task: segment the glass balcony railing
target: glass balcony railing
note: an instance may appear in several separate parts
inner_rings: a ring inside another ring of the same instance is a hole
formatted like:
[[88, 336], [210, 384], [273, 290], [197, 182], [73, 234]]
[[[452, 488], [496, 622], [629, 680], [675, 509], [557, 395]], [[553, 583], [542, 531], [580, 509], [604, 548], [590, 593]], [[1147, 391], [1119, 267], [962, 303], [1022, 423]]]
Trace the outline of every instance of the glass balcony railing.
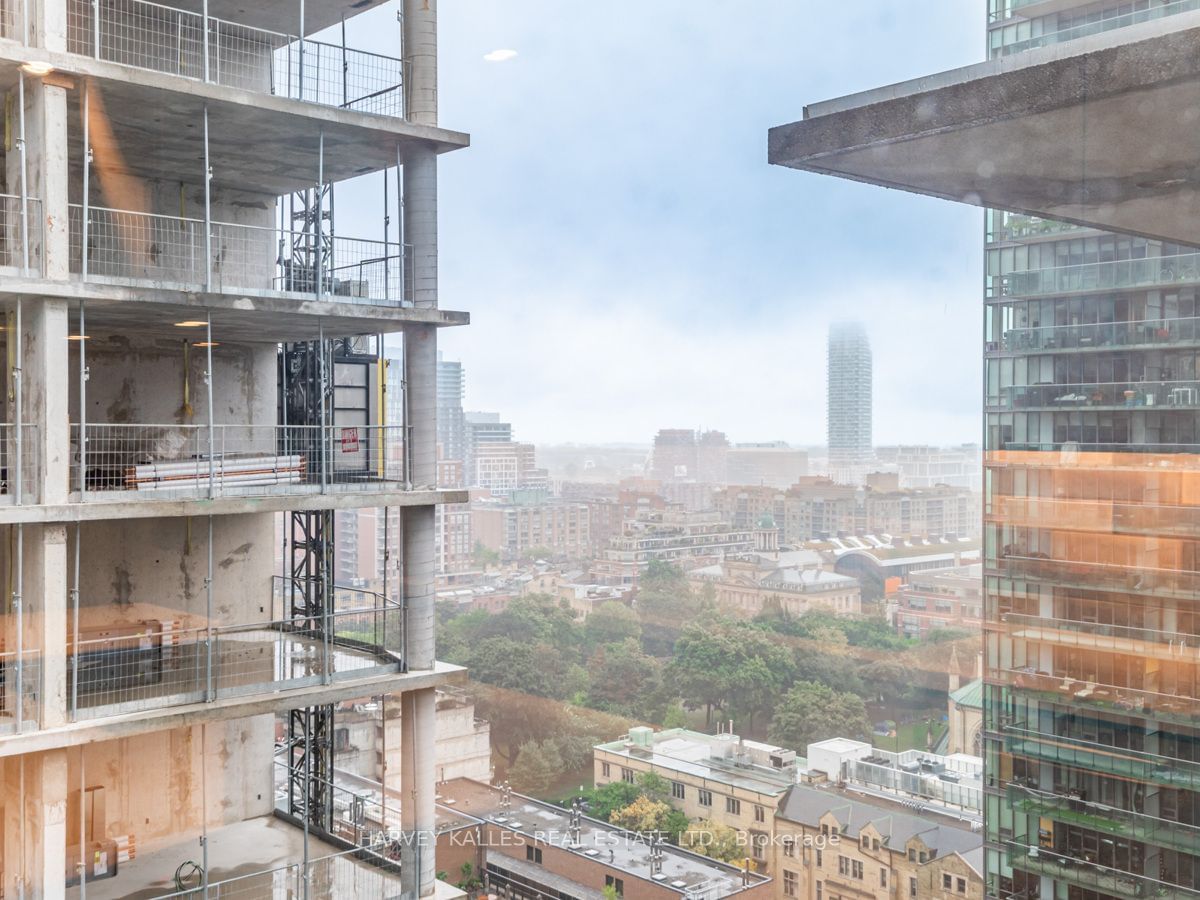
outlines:
[[999, 342], [989, 345], [989, 352], [1026, 352], [1046, 350], [1146, 347], [1155, 347], [1200, 341], [1200, 318], [1174, 319], [1010, 329], [1004, 332]]
[[990, 209], [988, 213], [986, 239], [989, 243], [1004, 242], [1071, 233], [1086, 230], [1081, 226], [1035, 216]]
[[69, 471], [69, 486], [74, 500], [161, 499], [262, 496], [300, 492], [397, 491], [407, 487], [402, 426], [323, 426], [225, 425], [109, 424], [85, 425], [82, 443], [79, 424], [71, 425], [72, 456]]
[[70, 271], [86, 279], [197, 291], [210, 284], [215, 292], [300, 294], [337, 301], [401, 306], [411, 305], [410, 270], [411, 248], [394, 242], [315, 234], [278, 227], [214, 222], [207, 241], [204, 220], [96, 207], [88, 208], [87, 255], [83, 254], [84, 233], [82, 205], [70, 205]]
[[1180, 255], [1073, 265], [988, 276], [985, 295], [990, 299], [1005, 297], [1024, 297], [1059, 294], [1084, 291], [1119, 289], [1155, 285], [1200, 283], [1200, 253], [1178, 254]]
[[1124, 469], [1163, 471], [1194, 471], [1200, 468], [1200, 444], [1143, 442], [1139, 443], [1091, 443], [1072, 440], [1057, 442], [1031, 443], [1006, 443], [1003, 450], [989, 450], [985, 457], [985, 466], [992, 468], [1010, 467], [1031, 468], [1051, 467], [1057, 469], [1074, 468], [1106, 471]]
[[1077, 796], [1050, 793], [1015, 784], [1009, 784], [1006, 791], [1010, 806], [1017, 812], [1045, 817], [1064, 824], [1078, 826], [1098, 832], [1191, 853], [1200, 845], [1200, 827], [1086, 801]]
[[[1120, 6], [1113, 5], [1096, 17], [1084, 23], [1005, 43], [993, 50], [993, 55], [1009, 55], [1073, 40], [1193, 10], [1200, 9], [1200, 0], [1170, 0], [1166, 2], [1153, 3], [1140, 9], [1133, 9], [1135, 4], [1127, 3]], [[1008, 10], [996, 9], [989, 17], [989, 22], [997, 22], [1013, 16], [1023, 15], [1029, 17], [1037, 16], [1038, 5], [1044, 5], [1047, 0], [1008, 0]]]
[[1160, 381], [1072, 383], [1028, 385], [1017, 385], [1001, 388], [999, 394], [991, 394], [987, 399], [988, 409], [1053, 409], [1086, 407], [1119, 408], [1160, 407], [1193, 409], [1200, 405], [1200, 380], [1164, 380]]
[[1194, 598], [1200, 589], [1200, 573], [1195, 572], [1108, 563], [1055, 560], [1045, 556], [1038, 556], [1016, 548], [1008, 548], [1000, 557], [985, 561], [986, 574], [1051, 584], [1059, 586], [1172, 598]]
[[1126, 898], [1163, 898], [1200, 897], [1200, 890], [1165, 882], [1146, 876], [1107, 867], [1077, 857], [1060, 854], [1048, 849], [1011, 841], [1006, 843], [1007, 861], [1013, 868], [1045, 876], [1058, 883], [1065, 883], [1096, 890], [1111, 896]]
[[[1067, 677], [1051, 675], [1028, 668], [1018, 669], [993, 669], [993, 674], [998, 680], [1027, 692], [1033, 692], [1048, 703], [1069, 705], [1118, 715], [1152, 719], [1193, 727], [1200, 725], [1200, 702], [1190, 696], [1167, 694], [1121, 686], [1109, 685]], [[1196, 662], [1197, 650], [1193, 647], [1187, 655], [1189, 661]]]
[[1023, 636], [1015, 629], [1034, 628], [1035, 639], [1044, 642], [1083, 647], [1092, 646], [1115, 649], [1126, 648], [1148, 653], [1157, 652], [1155, 648], [1164, 649], [1170, 654], [1189, 652], [1196, 658], [1200, 658], [1200, 635], [1153, 628], [1142, 628], [1100, 623], [1079, 621], [1063, 618], [1049, 618], [1002, 611], [999, 618], [1001, 628], [1012, 632], [1013, 636]]
[[1015, 725], [1005, 727], [1005, 749], [1013, 755], [1135, 780], [1194, 791], [1200, 789], [1200, 763], [1096, 743], [1081, 739], [1028, 730]]
[[1200, 506], [1174, 506], [1094, 500], [1067, 500], [991, 495], [987, 501], [987, 516], [993, 521], [999, 521], [1009, 525], [1084, 531], [1097, 531], [1107, 534], [1158, 535], [1178, 537], [1200, 537]]
[[307, 102], [395, 117], [405, 116], [403, 86], [404, 63], [401, 59], [239, 24], [187, 10], [142, 0], [68, 0], [68, 51], [115, 63]]

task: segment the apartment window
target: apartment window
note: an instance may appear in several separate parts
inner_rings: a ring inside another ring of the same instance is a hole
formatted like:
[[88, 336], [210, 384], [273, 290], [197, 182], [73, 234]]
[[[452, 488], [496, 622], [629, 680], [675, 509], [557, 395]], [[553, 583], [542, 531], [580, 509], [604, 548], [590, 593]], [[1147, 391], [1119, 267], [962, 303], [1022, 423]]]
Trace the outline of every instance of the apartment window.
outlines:
[[726, 813], [733, 815], [740, 815], [740, 800], [733, 797], [726, 797]]
[[822, 900], [823, 896], [823, 885], [821, 881], [817, 881], [815, 886], [816, 890], [815, 894], [816, 900]]
[[918, 880], [914, 877], [910, 877], [909, 882], [909, 898], [918, 898]]
[[681, 800], [685, 799], [685, 785], [678, 782], [672, 782], [672, 794], [673, 798]]
[[613, 887], [618, 897], [623, 896], [623, 879], [615, 877], [611, 875], [605, 875], [605, 883], [606, 887]]
[[526, 845], [526, 859], [537, 864], [541, 864], [542, 862], [543, 854], [541, 849], [532, 845]]
[[956, 880], [956, 891], [960, 894], [967, 894], [967, 882], [965, 878], [959, 877]]
[[862, 881], [864, 871], [862, 862], [843, 856], [839, 856], [838, 863], [839, 874], [857, 879]]
[[880, 867], [880, 887], [887, 888], [888, 884], [888, 869]]
[[821, 850], [817, 848], [815, 856], [815, 863], [817, 867], [821, 867], [823, 864], [823, 854]]
[[868, 850], [870, 849], [870, 838], [867, 834], [863, 834], [860, 839], [860, 843], [863, 849]]
[[916, 852], [914, 848], [909, 848], [907, 852], [909, 862], [916, 862]]
[[951, 875], [943, 873], [942, 877], [943, 887], [944, 890], [951, 890], [953, 886], [953, 879]]
[[785, 897], [793, 897], [798, 896], [798, 877], [797, 873], [787, 870], [783, 870], [783, 892]]
[[792, 838], [786, 836], [783, 840], [782, 845], [784, 855], [790, 857], [795, 857], [796, 841]]
[[710, 807], [712, 806], [712, 795], [711, 791], [700, 789], [698, 792], [698, 801], [701, 806]]
[[761, 823], [765, 822], [765, 810], [763, 806], [756, 805], [754, 808], [754, 818], [756, 822]]
[[601, 767], [602, 777], [607, 778], [611, 778], [611, 765], [607, 762], [602, 762]]
[[632, 784], [634, 783], [634, 774], [632, 770], [623, 766], [621, 769], [621, 775], [622, 781]]

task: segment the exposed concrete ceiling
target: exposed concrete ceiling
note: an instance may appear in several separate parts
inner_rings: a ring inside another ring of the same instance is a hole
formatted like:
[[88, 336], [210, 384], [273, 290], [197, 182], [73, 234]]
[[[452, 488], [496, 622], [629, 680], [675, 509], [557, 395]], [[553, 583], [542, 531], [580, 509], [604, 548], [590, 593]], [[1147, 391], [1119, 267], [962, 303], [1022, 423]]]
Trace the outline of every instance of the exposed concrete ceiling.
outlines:
[[[202, 141], [204, 106], [209, 108], [210, 145], [215, 185], [280, 196], [317, 182], [320, 135], [325, 134], [325, 178], [333, 182], [395, 166], [398, 154], [419, 145], [445, 152], [469, 145], [469, 135], [447, 129], [411, 124], [403, 120], [308, 103], [212, 84], [189, 81], [184, 92], [177, 77], [71, 55], [43, 53], [63, 75], [92, 86], [94, 167], [143, 177], [203, 185]], [[0, 88], [16, 82], [22, 48], [0, 42]], [[72, 157], [82, 157], [81, 90], [70, 90]], [[115, 147], [107, 148], [100, 141], [96, 121], [109, 123]], [[260, 152], [264, 142], [273, 146], [270, 155]]]
[[[281, 33], [298, 34], [300, 26], [300, 0], [214, 0], [208, 0], [209, 16], [243, 25]], [[305, 33], [310, 34], [383, 4], [387, 0], [305, 0]], [[198, 13], [202, 11], [203, 0], [171, 0], [169, 6]]]
[[30, 281], [6, 278], [0, 300], [12, 300], [16, 295], [55, 296], [71, 301], [72, 328], [76, 328], [78, 301], [85, 302], [88, 334], [140, 334], [155, 337], [204, 339], [198, 336], [203, 330], [179, 328], [175, 322], [202, 321], [211, 313], [214, 341], [236, 343], [275, 343], [313, 340], [323, 331], [328, 338], [398, 332], [418, 323], [445, 327], [463, 325], [470, 320], [466, 313], [446, 310], [404, 308], [342, 302], [292, 299], [285, 297], [248, 297], [235, 295], [187, 293], [176, 290], [136, 288], [94, 283]]
[[1098, 38], [1050, 48], [810, 107], [804, 120], [770, 130], [769, 162], [973, 204], [1014, 210], [1096, 227], [1200, 246], [1200, 13], [1183, 14]]

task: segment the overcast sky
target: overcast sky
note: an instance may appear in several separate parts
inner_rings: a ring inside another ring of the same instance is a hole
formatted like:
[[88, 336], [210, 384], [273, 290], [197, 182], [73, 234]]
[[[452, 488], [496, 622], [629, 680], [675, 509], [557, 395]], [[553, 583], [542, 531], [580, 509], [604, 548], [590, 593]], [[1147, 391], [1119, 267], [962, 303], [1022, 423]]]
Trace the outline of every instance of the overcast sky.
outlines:
[[[824, 334], [831, 319], [852, 316], [865, 320], [875, 350], [875, 442], [954, 443], [979, 439], [982, 213], [977, 209], [766, 165], [766, 129], [801, 118], [803, 104], [978, 61], [983, 54], [984, 0], [860, 0], [843, 4], [802, 0], [656, 0], [620, 5], [568, 0], [442, 0], [439, 8], [441, 124], [472, 133], [472, 148], [443, 157], [440, 172], [441, 306], [471, 312], [472, 326], [441, 332], [444, 353], [465, 363], [469, 408], [497, 410], [513, 423], [519, 439], [540, 442], [648, 442], [660, 427], [720, 428], [737, 441], [824, 442]], [[394, 10], [370, 14], [379, 25], [371, 39], [395, 29]]]

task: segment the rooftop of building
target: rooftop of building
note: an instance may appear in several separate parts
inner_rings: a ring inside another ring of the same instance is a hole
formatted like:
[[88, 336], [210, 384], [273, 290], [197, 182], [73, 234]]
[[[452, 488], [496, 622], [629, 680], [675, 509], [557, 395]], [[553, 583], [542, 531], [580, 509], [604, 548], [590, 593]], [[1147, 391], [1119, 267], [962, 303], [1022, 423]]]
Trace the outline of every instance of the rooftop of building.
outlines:
[[967, 683], [950, 693], [949, 697], [958, 708], [983, 709], [983, 679], [976, 679]]
[[[770, 880], [752, 873], [746, 876], [737, 868], [668, 844], [662, 845], [661, 877], [651, 877], [651, 848], [646, 839], [624, 829], [584, 816], [580, 817], [578, 835], [572, 834], [572, 814], [570, 810], [468, 779], [458, 778], [439, 784], [439, 808], [450, 822], [474, 819], [515, 834], [532, 843], [556, 846], [611, 869], [619, 870], [631, 878], [653, 881], [682, 895], [702, 887], [720, 897], [735, 895], [744, 888], [744, 876], [752, 886]], [[538, 867], [537, 880], [542, 881], [558, 878], [573, 896], [591, 896], [577, 892], [577, 883]], [[638, 896], [636, 886], [626, 884], [626, 896]], [[504, 855], [504, 864], [511, 868], [512, 857]]]
[[637, 728], [624, 738], [598, 745], [593, 749], [649, 764], [655, 770], [671, 771], [694, 776], [733, 787], [772, 796], [781, 796], [796, 779], [796, 774], [804, 765], [804, 760], [796, 758], [795, 752], [765, 743], [742, 739], [729, 733], [712, 735], [681, 728], [655, 732], [648, 728]]
[[[924, 812], [918, 816], [905, 811], [900, 804], [885, 799], [865, 798], [834, 786], [794, 785], [780, 803], [777, 815], [784, 820], [813, 827], [818, 825], [822, 816], [832, 813], [843, 828], [843, 835], [856, 839], [869, 824], [878, 831], [889, 849], [902, 850], [911, 839], [918, 838], [940, 856], [950, 853], [958, 853], [971, 862], [969, 854], [982, 848], [983, 834], [952, 820]], [[976, 870], [982, 872], [981, 864], [971, 863]]]

